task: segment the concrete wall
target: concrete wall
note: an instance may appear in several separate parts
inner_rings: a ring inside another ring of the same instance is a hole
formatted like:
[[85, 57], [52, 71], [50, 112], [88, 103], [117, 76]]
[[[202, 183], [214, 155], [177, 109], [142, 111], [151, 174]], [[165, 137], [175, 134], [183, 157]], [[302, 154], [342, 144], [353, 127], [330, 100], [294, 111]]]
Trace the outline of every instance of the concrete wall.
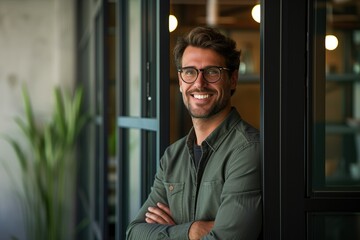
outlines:
[[[13, 120], [15, 116], [23, 116], [23, 109], [21, 93], [21, 85], [26, 82], [34, 106], [34, 110], [38, 116], [46, 119], [52, 111], [53, 97], [52, 92], [55, 85], [60, 85], [68, 88], [72, 87], [75, 79], [75, 0], [0, 0], [0, 134], [6, 134], [16, 137], [20, 136], [19, 131]], [[15, 187], [8, 174], [10, 173], [18, 179], [19, 173], [15, 156], [10, 147], [6, 142], [0, 139], [0, 239], [9, 239], [13, 235], [21, 239], [26, 239], [19, 205], [15, 196]], [[7, 170], [2, 165], [6, 164], [11, 169]]]

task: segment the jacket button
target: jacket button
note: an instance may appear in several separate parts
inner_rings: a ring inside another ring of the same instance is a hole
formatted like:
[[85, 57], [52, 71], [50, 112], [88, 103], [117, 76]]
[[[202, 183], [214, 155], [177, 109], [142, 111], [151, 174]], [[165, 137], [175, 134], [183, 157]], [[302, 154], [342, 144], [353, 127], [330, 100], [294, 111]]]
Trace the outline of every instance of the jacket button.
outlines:
[[173, 191], [174, 190], [174, 186], [172, 185], [170, 185], [169, 188], [170, 191]]

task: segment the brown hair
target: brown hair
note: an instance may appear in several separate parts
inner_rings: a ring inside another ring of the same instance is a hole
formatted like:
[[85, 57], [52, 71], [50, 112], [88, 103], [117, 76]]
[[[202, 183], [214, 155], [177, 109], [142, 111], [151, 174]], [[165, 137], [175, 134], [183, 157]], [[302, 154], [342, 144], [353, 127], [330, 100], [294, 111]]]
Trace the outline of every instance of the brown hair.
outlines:
[[226, 67], [233, 71], [239, 69], [240, 60], [240, 56], [241, 52], [236, 49], [236, 42], [230, 38], [224, 35], [218, 30], [214, 28], [210, 27], [196, 27], [188, 33], [185, 37], [179, 38], [173, 52], [174, 56], [175, 63], [177, 68], [181, 68], [182, 57], [186, 47], [191, 46], [207, 49], [211, 49], [224, 57], [226, 62]]

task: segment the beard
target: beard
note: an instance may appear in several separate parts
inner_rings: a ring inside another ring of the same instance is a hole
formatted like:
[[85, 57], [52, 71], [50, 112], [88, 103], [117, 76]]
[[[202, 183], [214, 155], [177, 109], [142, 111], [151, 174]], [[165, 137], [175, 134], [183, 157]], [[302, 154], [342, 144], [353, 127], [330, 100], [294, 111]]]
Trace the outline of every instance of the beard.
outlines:
[[189, 113], [192, 118], [205, 119], [209, 118], [217, 114], [223, 110], [224, 109], [225, 109], [228, 104], [229, 100], [229, 98], [227, 98], [220, 101], [218, 101], [213, 104], [209, 109], [205, 108], [197, 109], [193, 108], [189, 102], [186, 106], [186, 107]]

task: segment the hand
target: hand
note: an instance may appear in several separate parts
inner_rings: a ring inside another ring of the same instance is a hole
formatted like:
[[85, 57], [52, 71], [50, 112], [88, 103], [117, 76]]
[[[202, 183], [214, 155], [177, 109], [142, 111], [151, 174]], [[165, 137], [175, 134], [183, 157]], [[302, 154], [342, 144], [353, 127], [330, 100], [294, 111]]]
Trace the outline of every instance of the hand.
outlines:
[[212, 228], [214, 224], [214, 221], [195, 221], [191, 226], [189, 232], [189, 239], [192, 240], [198, 240], [209, 233]]
[[157, 206], [148, 208], [148, 211], [145, 215], [145, 221], [148, 223], [153, 223], [169, 225], [175, 225], [175, 223], [172, 217], [169, 207], [166, 205], [161, 203], [157, 203]]

